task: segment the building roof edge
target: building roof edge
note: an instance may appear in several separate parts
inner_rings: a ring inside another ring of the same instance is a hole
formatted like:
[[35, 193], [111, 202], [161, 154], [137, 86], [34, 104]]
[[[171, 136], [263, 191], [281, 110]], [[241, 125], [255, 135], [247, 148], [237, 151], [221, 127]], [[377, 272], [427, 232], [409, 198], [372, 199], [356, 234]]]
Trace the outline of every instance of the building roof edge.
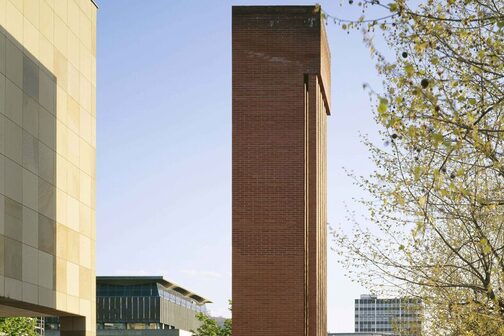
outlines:
[[96, 276], [96, 280], [105, 283], [122, 283], [147, 282], [151, 282], [158, 283], [167, 288], [173, 290], [186, 297], [192, 299], [196, 301], [200, 304], [213, 303], [208, 299], [203, 297], [198, 294], [191, 291], [171, 281], [167, 280], [162, 276]]
[[319, 7], [315, 5], [233, 5], [232, 8], [233, 13], [238, 14], [246, 15], [267, 14], [275, 14], [298, 13], [302, 13], [304, 14], [309, 13], [313, 13], [318, 10]]

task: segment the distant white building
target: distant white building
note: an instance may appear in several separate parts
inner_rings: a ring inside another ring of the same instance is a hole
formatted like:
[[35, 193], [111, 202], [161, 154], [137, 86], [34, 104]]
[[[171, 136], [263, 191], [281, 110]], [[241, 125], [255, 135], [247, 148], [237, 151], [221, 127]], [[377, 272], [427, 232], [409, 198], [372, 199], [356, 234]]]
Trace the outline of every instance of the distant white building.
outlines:
[[355, 333], [375, 333], [387, 335], [415, 336], [421, 334], [421, 319], [422, 305], [421, 300], [412, 298], [396, 298], [382, 299], [375, 296], [366, 294], [355, 300]]

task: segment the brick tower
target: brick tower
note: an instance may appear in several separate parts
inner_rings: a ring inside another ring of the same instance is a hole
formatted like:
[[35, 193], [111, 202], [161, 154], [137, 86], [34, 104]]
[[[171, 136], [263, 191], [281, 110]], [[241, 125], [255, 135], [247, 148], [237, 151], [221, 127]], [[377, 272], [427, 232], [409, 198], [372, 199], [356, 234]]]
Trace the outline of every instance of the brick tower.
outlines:
[[232, 242], [233, 246], [233, 336], [327, 336], [326, 322], [326, 118], [330, 111], [330, 55], [320, 8], [315, 6], [233, 6], [232, 38], [233, 138]]

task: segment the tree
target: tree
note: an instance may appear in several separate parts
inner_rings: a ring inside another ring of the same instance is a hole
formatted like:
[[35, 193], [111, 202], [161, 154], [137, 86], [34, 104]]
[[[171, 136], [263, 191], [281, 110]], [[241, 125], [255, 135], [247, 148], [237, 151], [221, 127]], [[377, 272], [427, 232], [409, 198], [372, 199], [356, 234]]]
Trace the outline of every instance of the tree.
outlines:
[[226, 319], [223, 324], [222, 328], [221, 329], [221, 335], [224, 336], [231, 336], [232, 334], [232, 320], [230, 319]]
[[[376, 122], [381, 126], [383, 140], [387, 147], [364, 139], [377, 170], [369, 177], [356, 177], [356, 183], [369, 193], [369, 197], [361, 201], [369, 209], [369, 219], [377, 226], [373, 228], [362, 228], [354, 217], [355, 226], [354, 235], [334, 234], [342, 261], [362, 284], [377, 291], [421, 298], [425, 305], [425, 327], [430, 335], [504, 335], [504, 146], [504, 91], [504, 0], [425, 0], [412, 9], [405, 0], [398, 0], [386, 5], [373, 1], [363, 1], [360, 6], [380, 6], [391, 12], [381, 19], [367, 20], [363, 17], [352, 23], [341, 23], [344, 29], [355, 27], [364, 28], [368, 45], [377, 60], [377, 68], [384, 80], [384, 94], [369, 92], [377, 98]], [[394, 53], [391, 58], [378, 52], [371, 35], [378, 30], [382, 30], [387, 46]]]
[[193, 331], [193, 335], [198, 336], [221, 336], [221, 328], [218, 324], [216, 320], [207, 315], [203, 313], [199, 313], [195, 316], [201, 323], [200, 327], [195, 331]]
[[[232, 319], [226, 319], [222, 326], [213, 318], [204, 313], [199, 313], [195, 316], [201, 323], [200, 327], [196, 331], [192, 331], [194, 336], [232, 336]], [[229, 310], [232, 311], [231, 305], [231, 301], [229, 301]]]
[[2, 333], [8, 336], [37, 336], [35, 329], [36, 320], [34, 318], [20, 317], [13, 317], [11, 318], [0, 318], [0, 336]]

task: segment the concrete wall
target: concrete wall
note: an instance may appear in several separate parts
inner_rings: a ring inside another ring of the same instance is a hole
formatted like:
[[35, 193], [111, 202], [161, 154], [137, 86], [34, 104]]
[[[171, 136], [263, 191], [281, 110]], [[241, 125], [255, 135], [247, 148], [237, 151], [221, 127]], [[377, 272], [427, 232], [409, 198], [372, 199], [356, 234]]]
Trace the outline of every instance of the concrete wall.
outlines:
[[116, 331], [109, 331], [101, 330], [97, 332], [97, 336], [188, 336], [192, 335], [191, 333], [186, 331], [175, 329], [169, 330], [138, 330]]
[[97, 301], [98, 305], [98, 322], [105, 322], [132, 323], [161, 323], [175, 327], [184, 330], [196, 330], [201, 324], [196, 317], [197, 312], [191, 309], [175, 303], [163, 298], [157, 297], [140, 296], [138, 297], [98, 297]]
[[188, 308], [178, 305], [167, 300], [162, 299], [160, 307], [160, 322], [170, 325], [174, 326], [183, 330], [195, 330], [202, 324], [196, 318], [197, 312]]

